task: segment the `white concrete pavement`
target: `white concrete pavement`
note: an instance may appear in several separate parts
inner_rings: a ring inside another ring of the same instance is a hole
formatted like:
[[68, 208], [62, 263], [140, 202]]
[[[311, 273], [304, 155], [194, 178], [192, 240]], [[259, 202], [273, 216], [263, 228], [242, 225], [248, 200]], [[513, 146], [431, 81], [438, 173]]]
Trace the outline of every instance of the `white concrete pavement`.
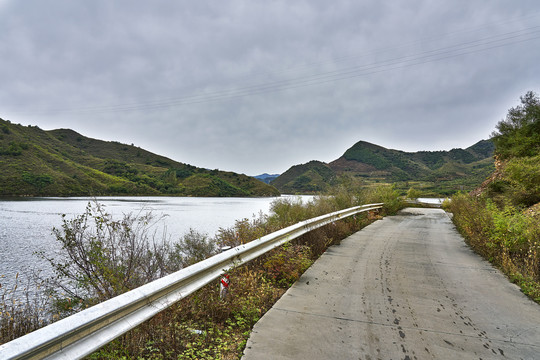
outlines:
[[497, 270], [470, 250], [443, 210], [408, 208], [399, 214], [376, 222], [332, 247], [320, 258], [256, 325], [248, 342], [243, 359], [369, 359], [540, 359], [540, 306], [527, 298]]

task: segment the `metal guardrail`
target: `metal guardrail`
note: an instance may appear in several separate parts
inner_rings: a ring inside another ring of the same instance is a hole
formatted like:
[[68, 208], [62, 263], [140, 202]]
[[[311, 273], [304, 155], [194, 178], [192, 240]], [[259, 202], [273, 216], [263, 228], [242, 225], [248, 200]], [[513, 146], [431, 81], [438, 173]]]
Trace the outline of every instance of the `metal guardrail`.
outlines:
[[0, 359], [78, 359], [90, 354], [173, 304], [214, 280], [230, 268], [246, 263], [271, 250], [314, 229], [355, 214], [381, 208], [383, 203], [359, 206], [335, 212], [304, 221], [231, 249], [169, 275], [101, 303], [0, 346]]

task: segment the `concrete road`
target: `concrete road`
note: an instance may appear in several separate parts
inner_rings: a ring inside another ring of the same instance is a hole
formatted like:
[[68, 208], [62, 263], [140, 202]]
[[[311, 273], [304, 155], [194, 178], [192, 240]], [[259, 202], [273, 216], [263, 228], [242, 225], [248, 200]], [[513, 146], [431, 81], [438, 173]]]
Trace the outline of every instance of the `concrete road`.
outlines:
[[528, 299], [498, 271], [471, 251], [456, 231], [447, 214], [439, 209], [410, 209], [376, 222], [329, 249], [275, 305], [256, 325], [247, 345], [243, 359], [461, 359], [540, 359], [540, 306]]

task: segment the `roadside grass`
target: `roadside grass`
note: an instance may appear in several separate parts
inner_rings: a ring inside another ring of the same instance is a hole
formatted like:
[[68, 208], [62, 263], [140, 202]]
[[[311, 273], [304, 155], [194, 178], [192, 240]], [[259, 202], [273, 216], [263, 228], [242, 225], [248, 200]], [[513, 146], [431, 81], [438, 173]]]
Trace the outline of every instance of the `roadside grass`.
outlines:
[[498, 204], [485, 196], [474, 197], [466, 194], [459, 194], [454, 196], [450, 202], [445, 203], [445, 208], [453, 213], [453, 221], [472, 249], [487, 259], [505, 273], [511, 281], [517, 284], [525, 294], [540, 304], [540, 218], [526, 209], [514, 206], [509, 202]]
[[[310, 232], [242, 266], [229, 271], [231, 282], [226, 299], [220, 299], [219, 280], [206, 286], [87, 357], [93, 359], [236, 359], [241, 357], [252, 327], [260, 318], [328, 247], [366, 226], [381, 215], [393, 214], [404, 206], [396, 191], [390, 185], [360, 189], [337, 187], [331, 194], [316, 197], [305, 204], [298, 198], [281, 198], [273, 202], [270, 215], [259, 214], [250, 219], [239, 219], [233, 227], [219, 230], [215, 238], [209, 239], [202, 235], [192, 232], [178, 242], [169, 247], [152, 247], [159, 250], [159, 256], [172, 270], [193, 263], [193, 259], [213, 255], [218, 246], [237, 246], [300, 221], [331, 212], [361, 204], [384, 202], [385, 206], [378, 216], [359, 214], [336, 222]], [[103, 241], [107, 249], [94, 242], [84, 255], [98, 254], [96, 258], [81, 269], [71, 269], [70, 278], [64, 273], [62, 279], [72, 281], [72, 286], [86, 286], [83, 293], [50, 292], [51, 297], [46, 299], [49, 310], [43, 311], [34, 304], [16, 300], [13, 292], [1, 299], [4, 307], [0, 316], [1, 344], [49, 323], [58, 318], [80, 310], [104, 297], [101, 288], [115, 289], [110, 296], [130, 289], [116, 285], [127, 283], [122, 280], [122, 267], [116, 268], [103, 256], [108, 248], [118, 246]], [[138, 218], [128, 218], [128, 222], [116, 224], [103, 213], [90, 213], [83, 220], [96, 220], [98, 225], [111, 230], [118, 235], [123, 228], [124, 234], [132, 234], [131, 228], [138, 224]], [[69, 240], [83, 241], [83, 237], [72, 236], [77, 233], [78, 221], [64, 220], [64, 230], [56, 232], [59, 241], [71, 236]], [[88, 284], [95, 283], [92, 277], [81, 277], [77, 271], [84, 273], [96, 264], [106, 276], [98, 277], [105, 282], [95, 289]], [[37, 311], [42, 318], [21, 328]], [[51, 264], [58, 269], [66, 269], [66, 263], [56, 263], [51, 258]], [[129, 262], [139, 252], [135, 251], [124, 260]], [[164, 268], [161, 262], [156, 268], [161, 272]], [[203, 242], [205, 246], [198, 246], [197, 238]], [[139, 229], [139, 233], [146, 234], [145, 229]], [[209, 245], [210, 239], [216, 246]], [[115, 264], [123, 263], [119, 259]], [[134, 288], [138, 282], [132, 282]]]

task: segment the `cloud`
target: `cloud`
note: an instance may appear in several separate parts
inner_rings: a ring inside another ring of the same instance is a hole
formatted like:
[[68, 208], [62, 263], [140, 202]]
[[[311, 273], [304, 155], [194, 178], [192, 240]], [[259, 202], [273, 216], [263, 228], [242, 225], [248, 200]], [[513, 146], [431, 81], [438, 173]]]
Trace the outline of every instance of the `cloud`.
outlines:
[[419, 0], [405, 2], [347, 1], [301, 1], [245, 2], [237, 0], [220, 3], [201, 1], [189, 3], [162, 1], [99, 1], [85, 2], [35, 0], [22, 2], [0, 1], [0, 41], [7, 50], [0, 59], [0, 117], [46, 129], [68, 127], [92, 137], [135, 144], [185, 163], [252, 174], [282, 172], [293, 165], [315, 159], [331, 162], [357, 141], [364, 140], [406, 151], [447, 149], [468, 146], [488, 136], [496, 124], [524, 93], [539, 84], [537, 70], [540, 6], [532, 1], [513, 3], [495, 0], [488, 5], [462, 0], [454, 2]]

